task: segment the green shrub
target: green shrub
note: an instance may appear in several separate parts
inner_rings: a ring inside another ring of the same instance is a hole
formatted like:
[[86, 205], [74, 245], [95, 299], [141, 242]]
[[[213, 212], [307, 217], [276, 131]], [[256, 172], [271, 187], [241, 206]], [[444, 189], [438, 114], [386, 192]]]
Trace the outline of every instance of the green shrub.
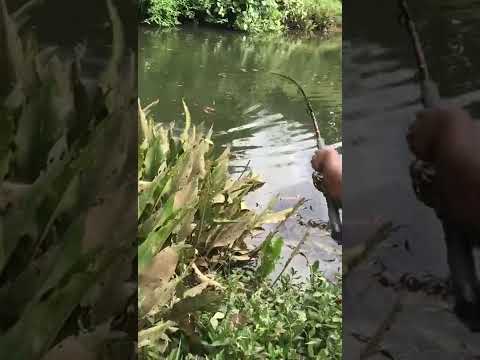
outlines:
[[139, 5], [147, 23], [154, 24], [163, 27], [172, 27], [184, 21], [193, 21], [222, 25], [229, 28], [250, 32], [278, 32], [286, 30], [317, 31], [323, 31], [341, 22], [342, 3], [338, 0], [178, 0], [145, 0]]
[[[139, 359], [158, 359], [170, 352], [178, 331], [188, 334], [192, 317], [199, 312], [207, 312], [211, 307], [215, 309], [222, 297], [215, 291], [224, 289], [215, 279], [221, 268], [231, 268], [234, 264], [252, 261], [256, 253], [261, 252], [264, 259], [266, 251], [247, 249], [246, 240], [266, 223], [280, 222], [292, 214], [295, 209], [287, 209], [280, 212], [271, 211], [276, 202], [271, 202], [265, 211], [259, 214], [247, 208], [244, 202], [245, 196], [264, 184], [249, 171], [235, 179], [231, 179], [228, 170], [230, 154], [228, 148], [218, 157], [213, 150], [210, 131], [206, 134], [198, 127], [192, 125], [188, 108], [184, 103], [185, 117], [185, 127], [179, 136], [173, 124], [167, 126], [156, 124], [149, 114], [148, 107], [142, 109], [139, 104], [138, 189], [138, 220], [139, 328]], [[267, 275], [273, 269], [268, 265], [276, 256], [269, 256], [262, 275]], [[265, 244], [276, 236], [276, 231], [267, 236]]]
[[229, 153], [227, 149], [218, 157], [213, 150], [210, 131], [206, 136], [200, 128], [192, 125], [188, 109], [184, 103], [185, 127], [180, 133], [173, 125], [167, 126], [155, 123], [149, 115], [148, 107], [143, 110], [139, 107], [138, 225], [139, 301], [139, 358], [143, 360], [158, 359], [298, 359], [302, 358], [341, 359], [341, 284], [328, 282], [318, 271], [318, 262], [312, 266], [310, 277], [306, 283], [301, 283], [293, 272], [283, 276], [274, 286], [268, 277], [279, 258], [283, 241], [277, 233], [278, 227], [268, 234], [260, 246], [254, 249], [247, 248], [246, 240], [266, 223], [280, 223], [293, 214], [298, 206], [278, 212], [271, 212], [277, 201], [271, 201], [264, 212], [257, 214], [244, 205], [245, 196], [263, 184], [250, 171], [236, 179], [230, 179], [228, 172]]
[[235, 28], [246, 31], [255, 32], [277, 32], [283, 30], [282, 15], [278, 8], [278, 3], [274, 0], [247, 0], [244, 11], [241, 11], [236, 19]]
[[[226, 286], [224, 301], [215, 312], [206, 312], [201, 315], [199, 323], [199, 335], [209, 350], [208, 359], [286, 359], [342, 359], [342, 306], [341, 283], [331, 283], [320, 274], [317, 263], [312, 266], [310, 276], [306, 283], [299, 282], [294, 271], [286, 274], [273, 286], [270, 280], [265, 280], [257, 284], [255, 271], [238, 270], [220, 282]], [[178, 358], [189, 359], [206, 359], [208, 358], [190, 355], [187, 347], [178, 343], [179, 350], [173, 352], [171, 356], [183, 354]]]
[[147, 2], [147, 6], [144, 10], [146, 13], [146, 22], [151, 24], [155, 24], [161, 27], [172, 27], [176, 25], [180, 24], [178, 18], [180, 14], [180, 9], [178, 0], [152, 0]]
[[296, 30], [313, 31], [327, 29], [336, 24], [341, 22], [342, 4], [336, 0], [282, 0], [283, 5], [282, 9], [284, 14], [284, 23], [289, 29]]

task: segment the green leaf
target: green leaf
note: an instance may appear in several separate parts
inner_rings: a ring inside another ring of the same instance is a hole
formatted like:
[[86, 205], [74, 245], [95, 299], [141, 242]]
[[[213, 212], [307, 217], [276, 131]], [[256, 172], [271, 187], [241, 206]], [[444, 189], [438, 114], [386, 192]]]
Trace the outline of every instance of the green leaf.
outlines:
[[282, 237], [278, 235], [274, 235], [273, 237], [267, 239], [262, 246], [261, 254], [260, 256], [261, 264], [257, 270], [257, 274], [258, 274], [260, 278], [264, 278], [271, 274], [274, 269], [276, 264], [280, 258], [283, 245], [284, 241]]
[[218, 324], [218, 320], [220, 320], [224, 318], [225, 316], [225, 314], [221, 312], [216, 312], [210, 320], [210, 324], [211, 324], [213, 329], [215, 330], [217, 328]]

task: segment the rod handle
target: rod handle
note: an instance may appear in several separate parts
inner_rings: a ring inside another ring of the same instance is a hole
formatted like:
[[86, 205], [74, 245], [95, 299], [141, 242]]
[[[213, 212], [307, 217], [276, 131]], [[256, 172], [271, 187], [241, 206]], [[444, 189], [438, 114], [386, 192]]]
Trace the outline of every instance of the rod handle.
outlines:
[[429, 79], [425, 80], [424, 80], [420, 83], [421, 87], [422, 101], [425, 108], [432, 108], [440, 104], [440, 96], [439, 92], [438, 87], [435, 82]]

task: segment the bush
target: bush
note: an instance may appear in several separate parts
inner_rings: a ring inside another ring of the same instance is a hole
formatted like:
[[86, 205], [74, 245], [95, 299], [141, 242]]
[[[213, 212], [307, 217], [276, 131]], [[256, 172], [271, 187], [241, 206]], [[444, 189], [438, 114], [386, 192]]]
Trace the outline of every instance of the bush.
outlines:
[[235, 24], [235, 28], [246, 31], [255, 32], [277, 32], [283, 30], [284, 26], [282, 20], [282, 15], [279, 9], [278, 3], [274, 0], [249, 0], [245, 5], [245, 10], [240, 12], [240, 14], [237, 18]]
[[[269, 279], [257, 283], [255, 272], [242, 269], [236, 271], [221, 282], [226, 288], [223, 304], [216, 311], [203, 313], [200, 317], [199, 332], [200, 337], [209, 350], [208, 359], [224, 360], [229, 359], [342, 359], [342, 333], [341, 284], [330, 283], [318, 272], [318, 263], [312, 266], [310, 276], [306, 283], [298, 282], [294, 270], [282, 277], [274, 287]], [[171, 354], [172, 358], [181, 354], [183, 359], [206, 359], [202, 357], [194, 357], [188, 352], [188, 348], [179, 344], [178, 349]]]
[[283, 0], [284, 24], [290, 29], [309, 31], [313, 31], [327, 29], [341, 22], [342, 4], [336, 0]]
[[206, 136], [200, 128], [192, 125], [188, 109], [184, 103], [186, 125], [181, 133], [172, 124], [168, 126], [156, 124], [149, 115], [148, 106], [143, 110], [139, 107], [139, 189], [138, 197], [139, 333], [139, 358], [143, 360], [158, 359], [296, 359], [300, 358], [341, 359], [341, 283], [332, 284], [318, 272], [318, 262], [312, 266], [310, 277], [306, 283], [300, 283], [293, 272], [280, 278], [274, 286], [269, 278], [280, 256], [283, 240], [277, 233], [278, 227], [267, 235], [259, 247], [252, 249], [247, 248], [247, 239], [265, 224], [281, 222], [293, 214], [301, 202], [296, 207], [278, 212], [271, 211], [276, 201], [271, 201], [264, 212], [257, 214], [244, 205], [245, 196], [263, 184], [250, 171], [233, 181], [228, 174], [229, 149], [217, 157], [213, 150], [210, 131]]
[[[210, 131], [206, 134], [198, 127], [192, 125], [188, 108], [184, 103], [185, 127], [179, 136], [173, 124], [167, 126], [156, 124], [149, 114], [150, 105], [143, 110], [139, 105], [138, 190], [138, 218], [139, 330], [139, 359], [159, 359], [176, 347], [176, 333], [181, 332], [188, 334], [195, 325], [194, 317], [197, 312], [207, 312], [223, 298], [217, 291], [225, 288], [215, 280], [218, 269], [232, 268], [235, 264], [249, 262], [255, 258], [255, 253], [263, 254], [261, 267], [263, 277], [267, 276], [272, 268], [271, 263], [276, 257], [264, 250], [253, 251], [247, 247], [247, 239], [265, 224], [282, 221], [293, 214], [294, 209], [287, 209], [280, 212], [271, 211], [276, 202], [271, 202], [265, 211], [259, 214], [247, 208], [244, 202], [245, 196], [264, 184], [249, 171], [239, 178], [231, 179], [228, 172], [230, 154], [228, 148], [218, 157], [213, 150]], [[270, 232], [262, 244], [281, 243], [276, 232]], [[196, 340], [189, 339], [192, 347]]]
[[179, 2], [175, 0], [151, 0], [153, 1], [148, 1], [146, 7], [143, 9], [146, 11], [147, 19], [146, 18], [147, 23], [152, 23], [157, 25], [161, 27], [172, 27], [179, 24], [178, 18], [180, 14]]
[[186, 21], [193, 21], [212, 24], [219, 24], [232, 29], [253, 32], [278, 32], [286, 30], [315, 31], [324, 31], [341, 22], [342, 3], [338, 0], [178, 0], [145, 0], [139, 5], [146, 22], [150, 24], [155, 24], [162, 27], [171, 27]]

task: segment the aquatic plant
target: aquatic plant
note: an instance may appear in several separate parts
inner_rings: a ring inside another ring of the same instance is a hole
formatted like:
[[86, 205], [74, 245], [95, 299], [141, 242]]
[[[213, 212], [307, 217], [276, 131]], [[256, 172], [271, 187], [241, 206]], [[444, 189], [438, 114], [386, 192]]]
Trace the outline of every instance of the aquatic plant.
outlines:
[[54, 48], [40, 49], [31, 35], [23, 28], [28, 22], [18, 18], [20, 12], [8, 12], [5, 1], [0, 0], [0, 51], [1, 55], [0, 108], [0, 209], [0, 295], [2, 324], [0, 330], [0, 350], [12, 360], [54, 358], [59, 351], [66, 358], [74, 351], [98, 355], [106, 345], [125, 340], [126, 329], [118, 317], [126, 314], [130, 298], [137, 294], [131, 280], [136, 269], [125, 265], [134, 262], [137, 249], [130, 244], [136, 230], [135, 223], [129, 220], [128, 205], [136, 203], [129, 186], [131, 155], [135, 155], [136, 139], [130, 135], [136, 114], [136, 107], [129, 106], [131, 95], [135, 93], [136, 70], [123, 45], [122, 25], [112, 0], [107, 0], [114, 37], [112, 56], [100, 80], [96, 81], [91, 92], [86, 87], [82, 78], [82, 53], [81, 48], [72, 59], [61, 59]]
[[[247, 168], [240, 177], [232, 178], [228, 172], [229, 148], [216, 157], [211, 139], [212, 129], [206, 133], [201, 128], [192, 125], [188, 108], [184, 102], [185, 124], [182, 130], [173, 125], [156, 124], [149, 114], [156, 102], [142, 109], [139, 102], [139, 182], [138, 221], [139, 285], [139, 355], [141, 359], [261, 359], [295, 359], [299, 356], [341, 359], [341, 283], [331, 284], [318, 272], [318, 262], [312, 266], [309, 280], [305, 283], [298, 282], [294, 272], [283, 276], [273, 284], [268, 275], [274, 270], [283, 242], [277, 232], [283, 222], [296, 211], [296, 207], [278, 212], [271, 211], [276, 202], [275, 197], [259, 215], [245, 206], [244, 197], [264, 184]], [[257, 248], [247, 248], [247, 240], [267, 223], [278, 223]]]
[[[246, 241], [265, 224], [280, 222], [292, 215], [294, 208], [273, 213], [274, 200], [259, 214], [249, 209], [243, 201], [246, 195], [264, 184], [247, 168], [239, 178], [232, 178], [228, 171], [230, 152], [228, 148], [218, 156], [214, 155], [211, 138], [212, 129], [205, 134], [202, 128], [192, 125], [188, 108], [184, 102], [185, 124], [182, 131], [178, 131], [173, 123], [169, 125], [157, 124], [149, 114], [152, 104], [142, 109], [139, 101], [138, 196], [138, 261], [139, 283], [139, 343], [140, 355], [144, 358], [155, 358], [170, 351], [178, 336], [173, 335], [179, 331], [187, 337], [190, 347], [203, 347], [196, 336], [195, 313], [213, 311], [222, 301], [225, 287], [218, 282], [219, 276], [237, 265], [252, 262], [257, 254], [262, 252], [259, 279], [265, 278], [273, 270], [272, 263], [277, 256], [279, 238], [275, 231], [268, 235], [265, 242], [256, 249], [248, 249]], [[270, 241], [274, 241], [273, 251], [268, 251]]]

